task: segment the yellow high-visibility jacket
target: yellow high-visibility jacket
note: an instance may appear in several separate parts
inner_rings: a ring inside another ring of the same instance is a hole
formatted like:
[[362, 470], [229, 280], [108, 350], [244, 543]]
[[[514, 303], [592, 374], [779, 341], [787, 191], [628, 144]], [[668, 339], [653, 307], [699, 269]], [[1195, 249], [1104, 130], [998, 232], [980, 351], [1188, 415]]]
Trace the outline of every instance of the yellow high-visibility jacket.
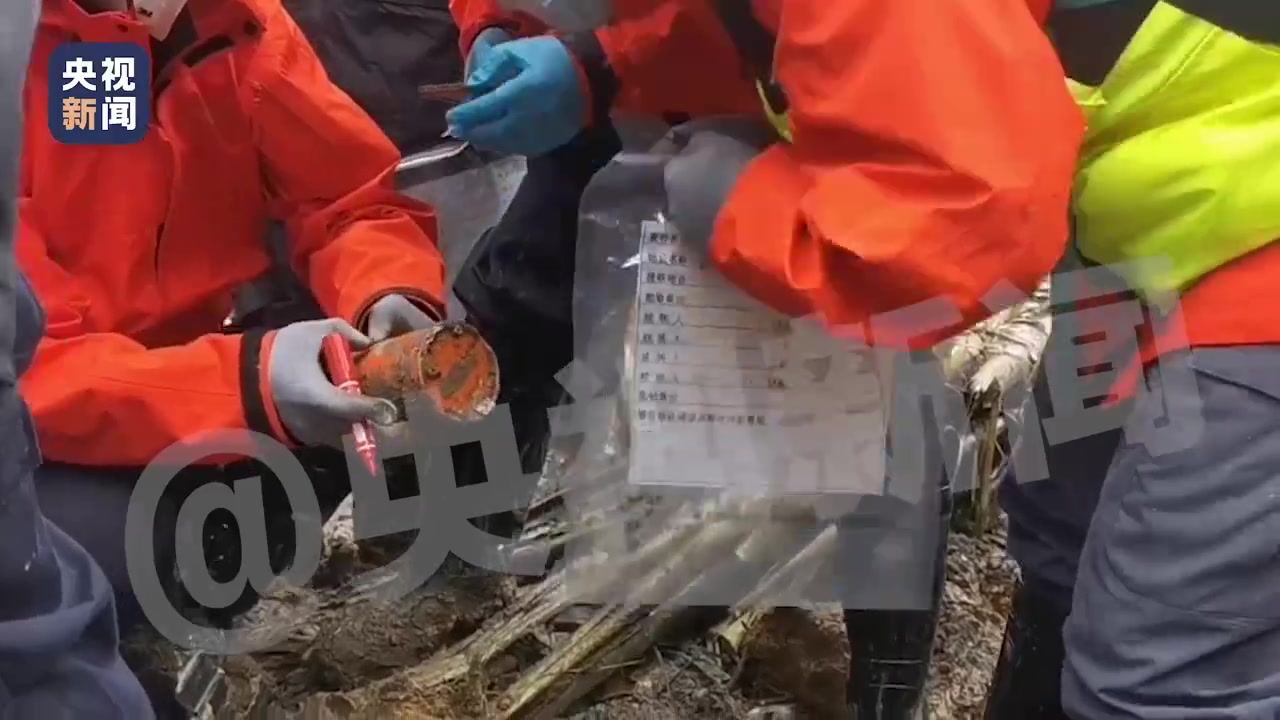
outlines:
[[1124, 275], [1149, 302], [1172, 297], [1217, 268], [1280, 238], [1280, 48], [1243, 38], [1160, 1], [1142, 25], [1104, 82], [1098, 88], [1069, 83], [1089, 123], [1075, 179], [1076, 243], [1082, 256], [1101, 264], [1130, 263]]

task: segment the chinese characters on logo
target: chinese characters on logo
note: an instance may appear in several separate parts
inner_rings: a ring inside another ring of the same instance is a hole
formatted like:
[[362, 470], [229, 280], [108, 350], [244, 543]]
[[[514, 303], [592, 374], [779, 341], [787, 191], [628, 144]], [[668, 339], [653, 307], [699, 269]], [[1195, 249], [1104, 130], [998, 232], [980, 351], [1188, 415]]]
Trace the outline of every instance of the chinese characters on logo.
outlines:
[[56, 140], [69, 144], [126, 144], [138, 142], [145, 136], [150, 121], [149, 56], [143, 47], [134, 43], [68, 43], [57, 48], [51, 56], [49, 79], [49, 127]]

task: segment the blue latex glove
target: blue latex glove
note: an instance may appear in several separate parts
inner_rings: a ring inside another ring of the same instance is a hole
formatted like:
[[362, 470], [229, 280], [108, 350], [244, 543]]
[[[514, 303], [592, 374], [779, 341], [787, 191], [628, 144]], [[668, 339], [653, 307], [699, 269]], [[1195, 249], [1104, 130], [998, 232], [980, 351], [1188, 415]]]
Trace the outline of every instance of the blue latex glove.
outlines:
[[485, 149], [505, 154], [531, 156], [542, 155], [566, 143], [582, 130], [586, 123], [587, 101], [575, 60], [567, 47], [555, 37], [545, 36], [515, 40], [492, 47], [483, 61], [468, 75], [467, 84], [476, 98], [452, 108], [447, 115], [451, 135]]
[[366, 323], [368, 339], [372, 342], [376, 342], [405, 333], [432, 327], [436, 324], [436, 320], [419, 308], [416, 304], [399, 294], [391, 294], [380, 299], [371, 306]]
[[683, 146], [667, 164], [664, 173], [668, 217], [688, 247], [706, 252], [718, 215], [741, 174], [753, 159], [777, 139], [772, 131], [754, 119], [714, 118], [693, 122], [673, 129], [669, 142]]
[[495, 46], [511, 41], [512, 37], [505, 31], [497, 27], [489, 27], [477, 34], [465, 62], [464, 71], [464, 77], [469, 77], [474, 69], [480, 67], [486, 62]]

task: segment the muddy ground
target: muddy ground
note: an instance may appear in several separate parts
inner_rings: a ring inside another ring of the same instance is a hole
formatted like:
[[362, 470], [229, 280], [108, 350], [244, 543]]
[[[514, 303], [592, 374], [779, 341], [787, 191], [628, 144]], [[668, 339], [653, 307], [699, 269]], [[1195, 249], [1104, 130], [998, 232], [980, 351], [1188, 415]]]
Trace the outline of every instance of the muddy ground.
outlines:
[[[386, 558], [344, 558], [330, 565], [321, 587], [282, 591], [268, 598], [255, 612], [260, 621], [289, 624], [289, 638], [269, 652], [226, 659], [227, 693], [213, 717], [219, 720], [437, 718], [451, 720], [500, 717], [503, 689], [570, 637], [582, 619], [560, 618], [536, 628], [495, 656], [456, 677], [447, 661], [476, 650], [466, 644], [486, 627], [515, 613], [531, 586], [486, 576], [455, 576], [446, 588], [408, 598], [386, 611], [372, 612], [345, 583], [362, 567], [383, 565]], [[573, 720], [642, 720], [840, 718], [848, 650], [839, 614], [784, 608], [765, 615], [730, 658], [712, 634], [696, 629], [662, 639], [635, 660], [618, 665], [609, 679], [559, 716]], [[1003, 534], [999, 529], [978, 539], [953, 533], [948, 556], [948, 580], [929, 693], [933, 720], [980, 719], [985, 690], [997, 656], [1016, 571], [1004, 554]], [[522, 161], [481, 168], [405, 190], [441, 209], [442, 247], [454, 270], [482, 230], [491, 225], [509, 200], [523, 171]], [[174, 676], [180, 661], [172, 647], [151, 637], [134, 637], [128, 645], [131, 661]], [[980, 338], [971, 364], [994, 352]], [[451, 317], [461, 311], [451, 297]]]
[[[562, 646], [590, 613], [567, 613], [529, 633], [497, 656], [447, 682], [439, 682], [440, 658], [466, 654], [466, 641], [507, 615], [514, 616], [536, 585], [452, 568], [448, 580], [385, 611], [373, 611], [345, 581], [357, 571], [386, 560], [376, 556], [345, 560], [340, 577], [328, 576], [329, 587], [275, 593], [254, 612], [258, 622], [294, 623], [288, 640], [268, 652], [227, 659], [228, 691], [216, 719], [291, 718], [350, 720], [361, 718], [424, 718], [457, 719], [502, 717], [503, 692], [554, 648]], [[708, 626], [689, 626], [649, 648], [639, 658], [615, 668], [611, 678], [557, 716], [577, 720], [665, 720], [758, 718], [840, 718], [848, 649], [838, 612], [784, 607], [762, 615], [734, 653], [727, 653]], [[1004, 553], [1002, 529], [979, 539], [953, 533], [948, 559], [948, 579], [929, 695], [935, 720], [972, 720], [980, 717], [985, 690], [997, 655], [1016, 571]], [[133, 660], [174, 673], [177, 661], [166, 644], [135, 639], [131, 644]]]

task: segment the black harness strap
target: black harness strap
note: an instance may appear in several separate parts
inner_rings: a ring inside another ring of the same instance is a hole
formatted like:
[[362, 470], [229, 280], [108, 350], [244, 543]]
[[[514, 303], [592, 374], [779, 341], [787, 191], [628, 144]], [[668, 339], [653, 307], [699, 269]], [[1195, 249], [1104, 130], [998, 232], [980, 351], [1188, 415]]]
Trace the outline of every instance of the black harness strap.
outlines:
[[159, 77], [161, 73], [171, 62], [185, 51], [195, 45], [199, 39], [194, 21], [189, 8], [183, 8], [175, 19], [174, 23], [167, 37], [161, 41], [151, 40], [153, 82]]
[[749, 0], [715, 0], [716, 11], [724, 27], [734, 44], [744, 67], [749, 74], [748, 79], [760, 83], [769, 106], [774, 113], [785, 114], [789, 108], [787, 97], [774, 78], [773, 67], [776, 37], [763, 26], [753, 14]]
[[[1068, 77], [1090, 86], [1097, 86], [1103, 82], [1157, 4], [1157, 0], [1117, 0], [1108, 3], [1076, 9], [1062, 9], [1054, 13], [1049, 24], [1049, 31]], [[1164, 0], [1170, 5], [1254, 42], [1280, 44], [1280, 4], [1270, 0]]]
[[1252, 41], [1280, 45], [1280, 5], [1273, 0], [1164, 0], [1171, 5]]
[[1110, 72], [1156, 4], [1156, 0], [1117, 0], [1112, 2], [1082, 8], [1055, 11], [1050, 20], [1048, 30], [1068, 77], [1089, 86], [1099, 86]]

